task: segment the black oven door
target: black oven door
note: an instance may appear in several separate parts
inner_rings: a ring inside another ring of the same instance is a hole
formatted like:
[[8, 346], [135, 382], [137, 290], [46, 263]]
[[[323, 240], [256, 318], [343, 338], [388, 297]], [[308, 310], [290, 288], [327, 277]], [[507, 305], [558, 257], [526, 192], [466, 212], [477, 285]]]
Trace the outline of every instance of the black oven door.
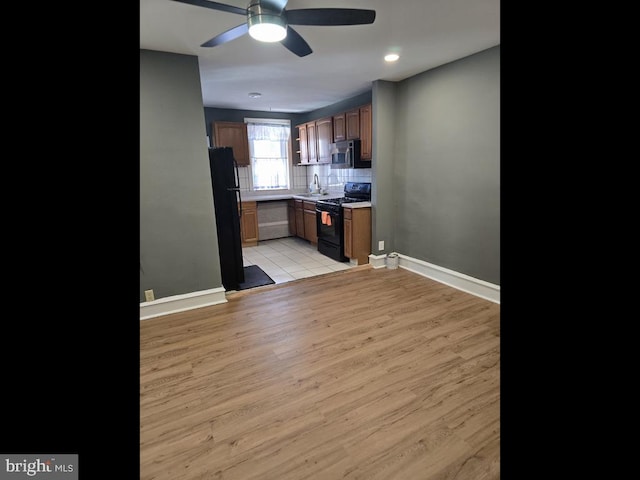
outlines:
[[317, 203], [316, 208], [317, 238], [318, 236], [318, 251], [329, 257], [341, 262], [349, 260], [344, 255], [343, 232], [343, 222], [342, 207], [338, 206], [325, 206]]

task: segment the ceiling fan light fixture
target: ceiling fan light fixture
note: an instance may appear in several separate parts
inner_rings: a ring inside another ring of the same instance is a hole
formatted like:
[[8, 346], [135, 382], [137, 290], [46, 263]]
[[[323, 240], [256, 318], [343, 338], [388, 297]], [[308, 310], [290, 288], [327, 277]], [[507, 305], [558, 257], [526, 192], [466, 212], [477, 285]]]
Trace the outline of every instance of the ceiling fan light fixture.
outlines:
[[283, 40], [286, 36], [286, 30], [283, 26], [271, 23], [257, 23], [249, 26], [249, 33], [252, 38], [264, 42], [277, 42]]
[[246, 9], [235, 6], [217, 2], [204, 0], [172, 0], [178, 2], [225, 12], [241, 15], [246, 18], [245, 22], [221, 33], [200, 45], [204, 48], [212, 47], [229, 42], [246, 34], [259, 41], [266, 42], [279, 42], [287, 49], [299, 57], [304, 57], [314, 52], [305, 40], [291, 25], [330, 26], [359, 25], [373, 24], [376, 16], [375, 10], [351, 8], [307, 8], [287, 10], [288, 0], [251, 0]]
[[249, 4], [247, 22], [249, 35], [256, 40], [264, 42], [277, 42], [283, 40], [287, 34], [286, 24], [282, 16], [261, 6], [260, 2]]

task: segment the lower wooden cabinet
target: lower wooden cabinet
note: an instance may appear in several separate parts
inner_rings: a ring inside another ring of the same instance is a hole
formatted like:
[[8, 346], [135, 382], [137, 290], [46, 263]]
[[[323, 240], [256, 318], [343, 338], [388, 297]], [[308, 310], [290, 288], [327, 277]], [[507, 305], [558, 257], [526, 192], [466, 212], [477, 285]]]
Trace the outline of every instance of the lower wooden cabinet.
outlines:
[[313, 244], [317, 244], [317, 226], [315, 206], [315, 202], [303, 201], [304, 227], [304, 237], [308, 240]]
[[295, 220], [295, 235], [302, 238], [305, 238], [304, 221], [304, 215], [303, 200], [294, 200]]
[[369, 261], [368, 257], [371, 252], [371, 207], [363, 208], [343, 208], [343, 218], [344, 252], [346, 257], [357, 261], [358, 265], [367, 264]]
[[288, 214], [287, 215], [288, 220], [289, 234], [293, 236], [297, 236], [296, 224], [295, 207], [295, 203], [293, 199], [289, 199], [287, 207]]
[[240, 219], [241, 227], [241, 231], [242, 247], [258, 246], [258, 227], [257, 206], [257, 202], [253, 201], [254, 202], [242, 202], [242, 215]]
[[[317, 228], [315, 206], [315, 202], [311, 201], [306, 201], [295, 199], [293, 201], [293, 208], [291, 207], [291, 203], [289, 203], [289, 213], [290, 231], [292, 234], [309, 241], [313, 244], [317, 244]], [[294, 221], [292, 222], [292, 210]]]

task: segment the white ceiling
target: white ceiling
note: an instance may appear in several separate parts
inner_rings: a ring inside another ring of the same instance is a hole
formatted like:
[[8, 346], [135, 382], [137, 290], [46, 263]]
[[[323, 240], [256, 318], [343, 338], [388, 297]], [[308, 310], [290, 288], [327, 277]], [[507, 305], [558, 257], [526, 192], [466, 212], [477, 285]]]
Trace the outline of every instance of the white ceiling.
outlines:
[[[211, 107], [295, 113], [311, 111], [368, 91], [375, 80], [399, 81], [424, 71], [500, 44], [500, 0], [290, 0], [285, 9], [314, 8], [359, 8], [376, 10], [376, 18], [374, 24], [349, 26], [292, 26], [312, 47], [313, 53], [301, 58], [292, 53], [279, 43], [261, 43], [246, 35], [216, 47], [202, 48], [201, 44], [219, 34], [246, 21], [241, 15], [165, 0], [140, 0], [140, 48], [197, 56], [199, 60], [204, 107]], [[217, 2], [244, 8], [248, 6], [250, 0], [220, 0]], [[390, 50], [399, 53], [401, 58], [391, 65], [382, 59]], [[249, 98], [248, 92], [261, 92], [263, 97], [257, 99]]]

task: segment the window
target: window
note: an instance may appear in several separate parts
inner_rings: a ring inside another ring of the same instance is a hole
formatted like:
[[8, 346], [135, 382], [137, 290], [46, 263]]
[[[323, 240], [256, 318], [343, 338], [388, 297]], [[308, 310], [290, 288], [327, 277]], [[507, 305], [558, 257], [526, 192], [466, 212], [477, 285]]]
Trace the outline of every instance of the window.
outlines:
[[291, 129], [289, 120], [261, 119], [246, 119], [250, 159], [252, 170], [252, 178], [253, 190], [265, 190], [288, 189], [290, 176], [289, 169], [290, 135]]

